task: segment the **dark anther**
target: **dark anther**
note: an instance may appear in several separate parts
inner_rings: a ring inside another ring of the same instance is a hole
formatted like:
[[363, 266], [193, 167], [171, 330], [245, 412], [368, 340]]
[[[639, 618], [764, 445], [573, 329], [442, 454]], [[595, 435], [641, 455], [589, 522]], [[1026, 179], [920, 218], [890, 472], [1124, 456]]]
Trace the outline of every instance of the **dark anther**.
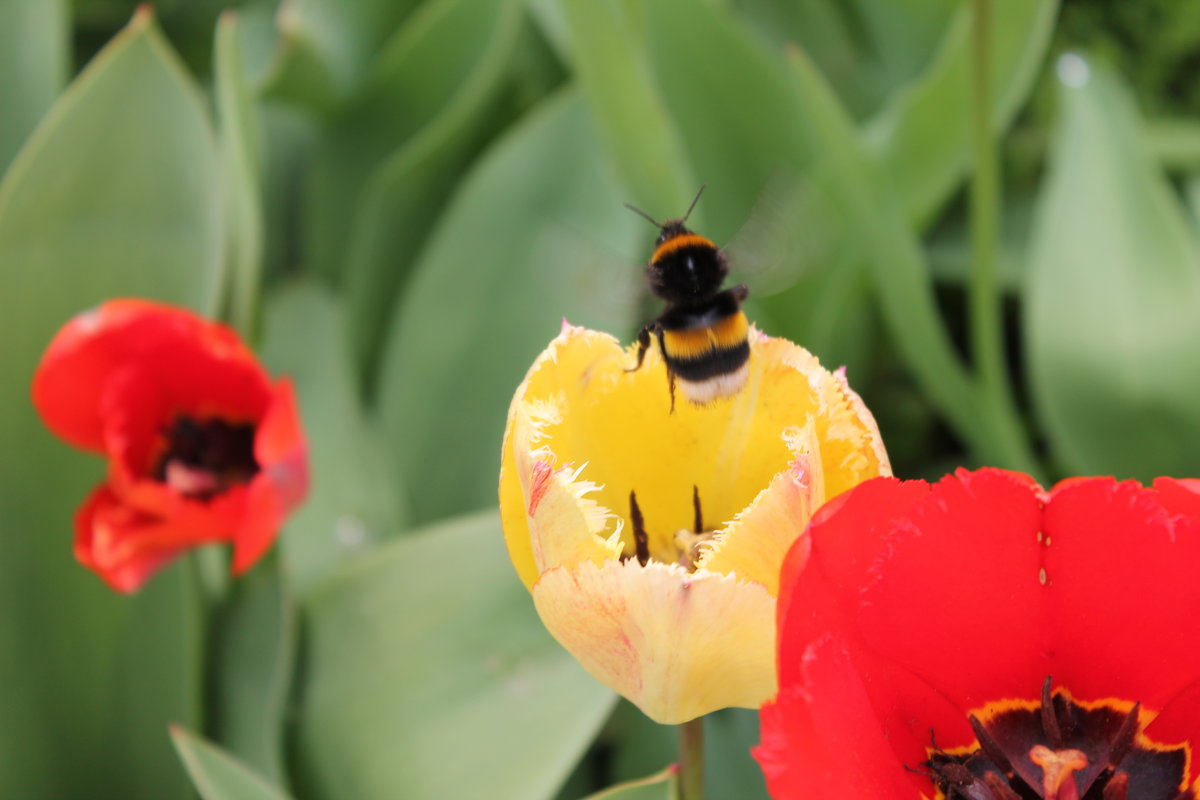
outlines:
[[1127, 773], [1123, 772], [1118, 772], [1109, 780], [1103, 791], [1102, 800], [1127, 800], [1129, 777]]
[[1066, 697], [1061, 694], [1053, 697], [1056, 718], [1064, 741], [1070, 741], [1074, 733], [1077, 726], [1077, 722], [1070, 703], [1067, 701]]
[[1140, 707], [1140, 702], [1135, 704], [1131, 711], [1126, 717], [1111, 744], [1107, 763], [1114, 768], [1118, 767], [1128, 754], [1133, 745], [1138, 726]]
[[248, 482], [260, 470], [254, 453], [255, 425], [248, 423], [232, 423], [219, 418], [199, 419], [180, 416], [162, 430], [166, 447], [150, 470], [150, 477], [172, 486], [182, 494], [202, 500], [210, 499], [235, 485]]
[[700, 535], [704, 530], [700, 498], [697, 485], [693, 485], [693, 492], [694, 522], [694, 532]]
[[1042, 687], [1041, 698], [1041, 719], [1044, 733], [1051, 748], [1055, 750], [1063, 749], [1064, 739], [1058, 723], [1051, 691], [1052, 683], [1052, 676], [1047, 675]]
[[975, 715], [971, 714], [967, 716], [969, 723], [980, 745], [980, 748], [985, 756], [995, 764], [997, 768], [1004, 772], [1011, 772], [1013, 768], [1007, 756], [1000, 745], [991, 735]]
[[935, 783], [944, 790], [952, 788], [968, 787], [976, 783], [976, 778], [965, 765], [954, 761], [948, 761], [934, 767], [937, 775]]
[[1020, 796], [1013, 790], [1007, 780], [995, 771], [988, 771], [983, 778], [983, 782], [991, 792], [997, 800], [1021, 800]]
[[636, 557], [641, 565], [645, 566], [649, 559], [648, 539], [642, 514], [636, 500], [636, 494], [631, 489], [630, 496], [630, 516], [633, 529]]

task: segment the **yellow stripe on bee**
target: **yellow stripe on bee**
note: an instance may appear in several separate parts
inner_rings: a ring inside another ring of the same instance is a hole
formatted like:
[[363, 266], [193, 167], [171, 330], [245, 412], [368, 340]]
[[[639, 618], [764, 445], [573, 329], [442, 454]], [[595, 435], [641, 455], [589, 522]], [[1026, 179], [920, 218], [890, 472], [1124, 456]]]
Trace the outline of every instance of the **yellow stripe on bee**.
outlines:
[[651, 264], [680, 249], [692, 246], [703, 246], [716, 249], [714, 243], [705, 237], [692, 233], [687, 233], [676, 236], [664, 242], [657, 247], [651, 259]]
[[669, 357], [679, 359], [686, 359], [701, 356], [714, 350], [736, 347], [748, 338], [748, 324], [744, 313], [738, 311], [709, 327], [683, 330], [663, 330], [665, 348]]

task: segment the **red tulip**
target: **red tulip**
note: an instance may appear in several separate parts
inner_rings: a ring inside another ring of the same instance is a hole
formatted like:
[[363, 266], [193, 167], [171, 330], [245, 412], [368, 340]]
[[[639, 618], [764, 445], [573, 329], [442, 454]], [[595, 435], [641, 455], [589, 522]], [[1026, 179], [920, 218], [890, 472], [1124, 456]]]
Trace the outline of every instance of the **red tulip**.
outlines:
[[1200, 741], [1200, 648], [1193, 627], [1200, 612], [1200, 482], [1161, 478], [1150, 488], [1105, 477], [1066, 480], [1047, 493], [1026, 476], [989, 469], [952, 475], [934, 485], [877, 478], [850, 490], [823, 507], [784, 563], [778, 616], [780, 692], [761, 712], [762, 742], [755, 752], [774, 798], [909, 800], [924, 798], [1103, 800], [1171, 800], [1196, 797], [1200, 762], [1191, 748]]
[[285, 379], [274, 383], [233, 330], [204, 319], [187, 310], [140, 300], [112, 300], [69, 321], [51, 342], [34, 376], [32, 396], [40, 416], [53, 432], [74, 446], [103, 454], [109, 460], [106, 480], [92, 492], [76, 513], [75, 557], [120, 592], [136, 591], [154, 571], [188, 548], [211, 542], [232, 542], [234, 574], [244, 573], [268, 550], [287, 514], [301, 502], [307, 491], [307, 453], [291, 384]]

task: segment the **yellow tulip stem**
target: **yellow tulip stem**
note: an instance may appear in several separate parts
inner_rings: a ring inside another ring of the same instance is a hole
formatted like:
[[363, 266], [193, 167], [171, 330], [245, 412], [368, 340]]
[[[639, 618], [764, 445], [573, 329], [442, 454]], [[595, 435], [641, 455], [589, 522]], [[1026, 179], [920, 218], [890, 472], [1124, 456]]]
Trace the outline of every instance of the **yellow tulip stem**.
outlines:
[[703, 800], [703, 769], [704, 745], [703, 716], [679, 725], [679, 761], [678, 800]]

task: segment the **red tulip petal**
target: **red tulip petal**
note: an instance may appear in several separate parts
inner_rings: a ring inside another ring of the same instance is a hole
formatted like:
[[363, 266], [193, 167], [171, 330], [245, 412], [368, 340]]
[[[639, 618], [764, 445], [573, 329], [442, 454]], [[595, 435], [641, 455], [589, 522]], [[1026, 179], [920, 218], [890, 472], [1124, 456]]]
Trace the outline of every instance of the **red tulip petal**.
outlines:
[[142, 368], [141, 381], [152, 381], [165, 405], [174, 413], [226, 416], [235, 419], [258, 419], [264, 411], [269, 393], [267, 378], [253, 356], [232, 330], [206, 320], [185, 309], [138, 300], [114, 300], [76, 316], [61, 329], [44, 355], [33, 380], [33, 400], [47, 426], [64, 439], [80, 448], [103, 451], [105, 444], [105, 425], [100, 403], [113, 374], [133, 364]]
[[256, 433], [255, 442], [255, 455], [261, 470], [248, 487], [247, 502], [234, 538], [233, 572], [238, 575], [250, 568], [271, 546], [288, 513], [302, 502], [308, 491], [307, 449], [292, 384], [287, 379], [276, 383], [272, 402]]
[[798, 681], [807, 646], [830, 631], [843, 637], [877, 711], [869, 724], [882, 725], [898, 751], [893, 763], [920, 761], [929, 728], [937, 728], [943, 748], [972, 741], [965, 713], [997, 698], [1034, 695], [1046, 673], [1038, 622], [1044, 602], [1038, 577], [1040, 501], [1037, 486], [1023, 476], [996, 470], [957, 474], [932, 487], [923, 483], [878, 479], [863, 484], [822, 509], [810, 527], [811, 552], [806, 561], [802, 539], [785, 563], [780, 610], [780, 682], [785, 688]]
[[879, 657], [896, 663], [939, 691], [964, 712], [1001, 697], [1035, 696], [1046, 674], [1046, 635], [1040, 624], [1048, 600], [1039, 579], [1043, 549], [1037, 538], [1042, 515], [1038, 487], [1025, 476], [990, 469], [972, 473], [961, 471], [938, 482], [928, 497], [894, 524], [859, 596], [858, 626], [865, 643]]
[[[843, 642], [832, 636], [824, 636], [808, 646], [798, 665], [799, 680], [782, 690], [777, 698], [763, 707], [760, 713], [762, 742], [752, 752], [762, 768], [770, 795], [777, 800], [807, 800], [811, 798], [837, 798], [841, 800], [914, 800], [935, 794], [930, 779], [904, 770], [891, 744], [875, 720], [873, 704]], [[910, 765], [915, 767], [925, 757], [923, 753]]]
[[[865, 585], [884, 530], [890, 528], [894, 520], [929, 493], [929, 485], [919, 481], [902, 482], [889, 476], [870, 480], [826, 503], [815, 514], [807, 532], [791, 548], [783, 564], [777, 611], [781, 686], [800, 680], [803, 658], [810, 644], [829, 630], [845, 630], [857, 612], [857, 587]], [[818, 562], [811, 569], [806, 569], [810, 561]]]
[[167, 522], [142, 514], [125, 504], [106, 486], [102, 485], [91, 494], [77, 512], [75, 520], [76, 533], [75, 555], [82, 564], [95, 572], [117, 591], [128, 593], [138, 590], [152, 574], [189, 547], [216, 539], [202, 531], [185, 529], [178, 520]]
[[1158, 710], [1200, 675], [1200, 643], [1192, 633], [1200, 603], [1200, 581], [1196, 580], [1196, 565], [1200, 563], [1200, 517], [1195, 516], [1196, 498], [1185, 483], [1159, 481], [1159, 490], [1145, 488], [1132, 481], [1119, 483], [1110, 477], [1069, 481], [1055, 488], [1045, 514], [1046, 567], [1051, 609], [1055, 680], [1083, 700], [1111, 696], [1141, 701], [1148, 710]]
[[1188, 761], [1188, 774], [1187, 781], [1190, 786], [1200, 778], [1200, 696], [1200, 677], [1167, 701], [1162, 711], [1145, 729], [1145, 735], [1154, 742], [1166, 745], [1189, 743], [1191, 755]]

